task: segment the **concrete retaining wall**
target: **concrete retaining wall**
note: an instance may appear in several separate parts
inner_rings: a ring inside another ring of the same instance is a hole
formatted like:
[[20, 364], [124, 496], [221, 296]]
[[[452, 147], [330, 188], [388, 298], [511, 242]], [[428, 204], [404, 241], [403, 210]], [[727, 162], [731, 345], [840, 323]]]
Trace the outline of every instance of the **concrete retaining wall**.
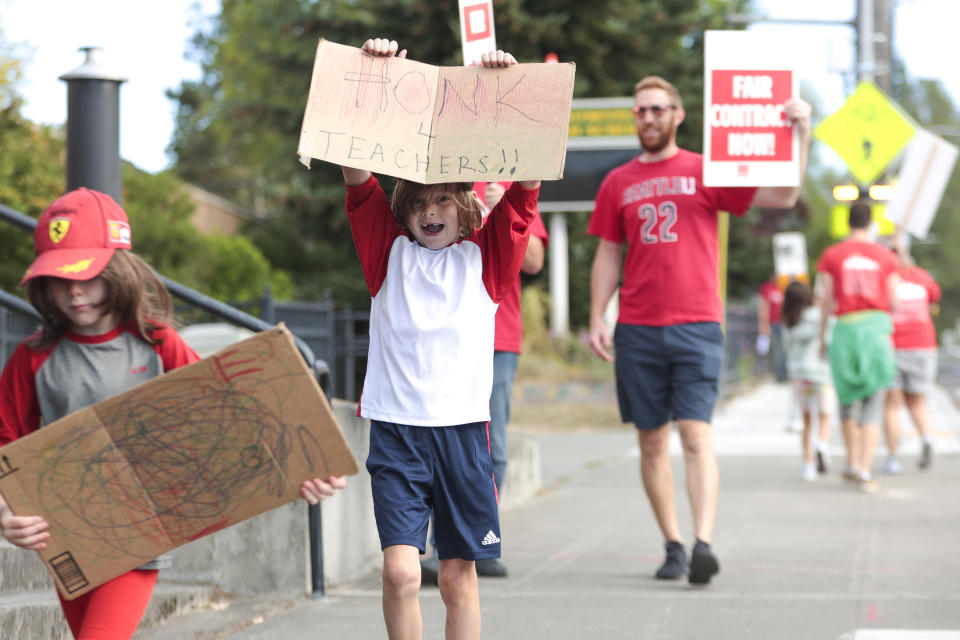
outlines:
[[[311, 590], [307, 504], [301, 499], [174, 550], [174, 567], [161, 572], [160, 581], [142, 626], [146, 628], [178, 612], [193, 608], [202, 608], [223, 595], [247, 596], [306, 596]], [[347, 582], [379, 569], [382, 559], [373, 511], [369, 476], [365, 469], [369, 438], [369, 421], [356, 417], [356, 403], [334, 399], [332, 406], [338, 422], [361, 467], [360, 473], [347, 479], [347, 488], [321, 505], [325, 580], [327, 587]], [[68, 638], [50, 578], [38, 555], [17, 549], [1, 541], [0, 546], [0, 638], [27, 637]], [[509, 509], [533, 497], [541, 487], [539, 449], [535, 437], [508, 429], [508, 475], [501, 498], [501, 510]]]

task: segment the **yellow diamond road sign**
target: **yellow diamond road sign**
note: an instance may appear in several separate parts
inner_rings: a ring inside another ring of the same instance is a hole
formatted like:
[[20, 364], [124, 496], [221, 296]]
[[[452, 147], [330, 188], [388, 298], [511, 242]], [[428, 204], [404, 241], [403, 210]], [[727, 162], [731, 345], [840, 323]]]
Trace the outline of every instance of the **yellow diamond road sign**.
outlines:
[[915, 131], [912, 121], [902, 110], [872, 83], [862, 82], [840, 109], [821, 122], [814, 132], [816, 137], [828, 144], [846, 162], [853, 177], [861, 184], [871, 184], [902, 151], [913, 136]]

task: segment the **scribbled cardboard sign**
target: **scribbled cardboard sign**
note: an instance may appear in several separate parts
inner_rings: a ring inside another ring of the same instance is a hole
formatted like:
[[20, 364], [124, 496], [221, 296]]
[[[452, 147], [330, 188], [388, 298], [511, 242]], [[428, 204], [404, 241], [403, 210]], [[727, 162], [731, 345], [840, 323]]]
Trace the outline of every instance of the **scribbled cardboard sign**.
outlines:
[[563, 176], [575, 67], [572, 63], [519, 64], [507, 68], [439, 67], [397, 57], [374, 57], [362, 53], [360, 49], [320, 39], [297, 153], [308, 167], [311, 158], [427, 184], [458, 181], [555, 180]]
[[176, 547], [297, 499], [303, 479], [357, 473], [359, 468], [316, 381], [302, 359], [288, 330], [281, 325], [121, 394], [74, 413], [0, 449], [0, 491], [17, 514], [42, 516], [49, 522], [52, 534], [47, 549], [40, 553], [64, 598], [73, 598]]

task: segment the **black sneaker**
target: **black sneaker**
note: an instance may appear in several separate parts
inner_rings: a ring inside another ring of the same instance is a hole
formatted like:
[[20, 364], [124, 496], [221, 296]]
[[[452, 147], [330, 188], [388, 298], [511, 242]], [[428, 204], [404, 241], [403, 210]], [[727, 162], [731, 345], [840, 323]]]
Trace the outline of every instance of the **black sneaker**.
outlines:
[[655, 577], [658, 579], [676, 579], [680, 578], [687, 573], [688, 567], [688, 563], [684, 546], [681, 542], [675, 541], [670, 541], [665, 544], [666, 552], [666, 558], [664, 562], [656, 572]]
[[921, 456], [918, 462], [918, 469], [928, 469], [932, 464], [932, 446], [930, 442], [923, 442], [922, 447]]
[[477, 559], [475, 563], [478, 576], [489, 577], [498, 577], [505, 578], [508, 574], [507, 568], [496, 558]]
[[819, 474], [823, 474], [827, 473], [828, 469], [827, 457], [824, 451], [820, 449], [816, 449], [816, 469]]
[[697, 539], [691, 555], [689, 578], [690, 584], [707, 584], [711, 581], [712, 576], [719, 572], [719, 564], [708, 543]]
[[420, 564], [421, 568], [421, 585], [431, 585], [438, 586], [439, 562], [436, 551], [421, 560]]

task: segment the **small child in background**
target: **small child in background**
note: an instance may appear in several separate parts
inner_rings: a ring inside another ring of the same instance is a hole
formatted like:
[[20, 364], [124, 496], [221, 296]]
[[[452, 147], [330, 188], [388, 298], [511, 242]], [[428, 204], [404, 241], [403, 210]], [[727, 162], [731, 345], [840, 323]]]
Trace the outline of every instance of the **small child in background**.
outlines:
[[[785, 290], [782, 317], [788, 377], [794, 386], [795, 396], [802, 414], [803, 428], [801, 433], [803, 458], [802, 478], [807, 481], [815, 480], [818, 472], [826, 474], [829, 456], [827, 442], [829, 437], [831, 417], [835, 399], [829, 362], [820, 355], [819, 334], [821, 312], [818, 305], [813, 304], [812, 289], [805, 283], [794, 281]], [[815, 410], [819, 417], [819, 428], [815, 446], [811, 442], [812, 418]]]

